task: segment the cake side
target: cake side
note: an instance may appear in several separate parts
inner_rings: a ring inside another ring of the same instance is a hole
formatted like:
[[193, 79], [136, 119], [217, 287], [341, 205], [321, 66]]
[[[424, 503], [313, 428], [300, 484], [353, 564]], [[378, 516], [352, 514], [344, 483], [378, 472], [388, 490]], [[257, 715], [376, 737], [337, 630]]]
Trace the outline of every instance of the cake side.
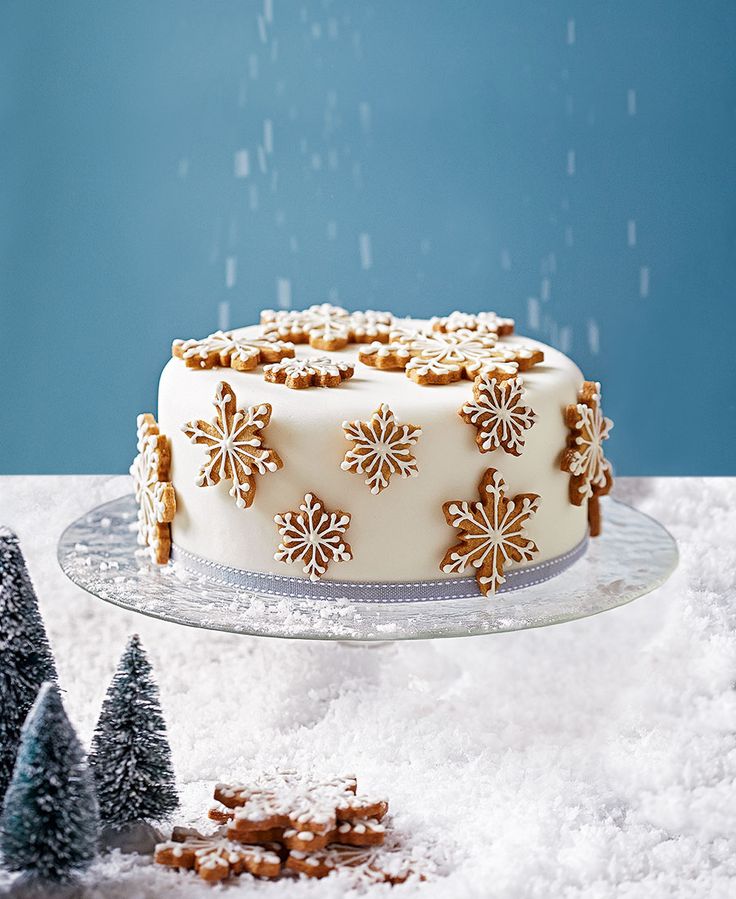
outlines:
[[[282, 576], [305, 577], [299, 564], [285, 565], [273, 558], [280, 539], [274, 517], [298, 508], [306, 493], [316, 494], [328, 509], [350, 513], [347, 535], [352, 559], [330, 567], [323, 582], [401, 582], [459, 577], [439, 566], [455, 535], [442, 509], [449, 501], [477, 501], [479, 481], [490, 467], [502, 473], [507, 495], [538, 494], [537, 510], [526, 522], [526, 536], [537, 545], [533, 563], [542, 563], [571, 551], [587, 533], [587, 507], [570, 502], [570, 475], [559, 466], [569, 433], [564, 410], [577, 402], [584, 380], [577, 366], [560, 352], [529, 339], [505, 336], [504, 343], [542, 348], [545, 360], [521, 374], [526, 404], [534, 413], [533, 425], [524, 432], [523, 451], [517, 456], [502, 448], [480, 453], [475, 430], [458, 412], [473, 396], [473, 382], [465, 379], [435, 387], [420, 386], [400, 371], [385, 370], [358, 362], [359, 346], [329, 351], [330, 359], [355, 365], [355, 375], [335, 389], [289, 390], [285, 384], [266, 382], [261, 367], [248, 372], [218, 367], [199, 370], [172, 358], [162, 373], [159, 389], [159, 427], [171, 440], [170, 478], [176, 492], [177, 508], [170, 532], [175, 546], [225, 566]], [[231, 482], [224, 479], [207, 489], [196, 485], [204, 450], [180, 430], [185, 423], [214, 418], [213, 398], [222, 380], [233, 389], [239, 408], [268, 404], [272, 409], [264, 440], [277, 454], [283, 466], [257, 478], [257, 497], [248, 508], [239, 507], [230, 494]], [[418, 470], [416, 477], [392, 477], [388, 488], [373, 494], [362, 476], [340, 466], [352, 444], [345, 438], [344, 421], [368, 421], [381, 404], [387, 404], [398, 422], [422, 429], [411, 450]], [[297, 344], [293, 351], [297, 360], [318, 355], [312, 347]], [[261, 327], [253, 326], [234, 333], [258, 337]], [[507, 571], [530, 563], [510, 561]]]

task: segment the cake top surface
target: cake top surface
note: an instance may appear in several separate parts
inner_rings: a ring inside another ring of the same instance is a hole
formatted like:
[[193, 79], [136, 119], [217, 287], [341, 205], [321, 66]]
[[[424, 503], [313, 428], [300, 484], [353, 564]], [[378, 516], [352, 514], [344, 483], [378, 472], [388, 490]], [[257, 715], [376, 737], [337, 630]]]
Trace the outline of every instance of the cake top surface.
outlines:
[[[357, 338], [341, 346], [346, 329], [331, 330], [332, 315], [327, 317], [328, 326], [319, 328], [315, 346], [308, 343], [310, 332], [305, 328], [303, 313], [273, 313], [267, 310], [262, 315], [262, 323], [213, 334], [199, 341], [175, 341], [171, 368], [190, 368], [201, 377], [211, 369], [204, 381], [235, 378], [238, 383], [259, 382], [258, 399], [286, 407], [343, 410], [348, 418], [354, 409], [363, 409], [366, 402], [382, 401], [403, 404], [405, 409], [420, 409], [438, 405], [456, 408], [472, 391], [472, 382], [478, 374], [488, 371], [502, 379], [517, 375], [532, 393], [570, 381], [580, 382], [583, 374], [566, 355], [532, 338], [512, 334], [513, 321], [488, 312], [475, 315], [457, 312], [443, 318], [423, 319], [390, 317], [390, 325], [379, 321], [387, 313], [344, 313], [362, 329], [347, 336]], [[339, 389], [288, 389], [285, 380], [311, 373], [315, 374], [309, 387], [318, 386], [321, 376]], [[273, 315], [284, 315], [274, 329]], [[469, 331], [465, 324], [476, 324], [477, 330]], [[312, 308], [335, 310], [325, 306]]]

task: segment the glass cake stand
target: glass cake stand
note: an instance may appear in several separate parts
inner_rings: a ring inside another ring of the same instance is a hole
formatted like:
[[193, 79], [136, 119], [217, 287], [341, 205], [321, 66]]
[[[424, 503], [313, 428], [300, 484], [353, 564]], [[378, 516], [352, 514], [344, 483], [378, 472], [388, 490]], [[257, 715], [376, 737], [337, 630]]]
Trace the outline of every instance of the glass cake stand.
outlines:
[[607, 497], [603, 498], [604, 530], [601, 536], [591, 541], [586, 555], [561, 574], [544, 583], [486, 598], [375, 604], [357, 602], [295, 599], [243, 592], [242, 588], [216, 583], [173, 563], [160, 567], [150, 561], [147, 551], [137, 546], [136, 503], [131, 494], [99, 506], [71, 524], [59, 538], [58, 557], [62, 570], [73, 582], [95, 596], [123, 608], [183, 625], [251, 635], [299, 639], [354, 641], [388, 641], [492, 634], [567, 622], [621, 606], [661, 586], [677, 566], [678, 554], [674, 538], [657, 522], [636, 509]]

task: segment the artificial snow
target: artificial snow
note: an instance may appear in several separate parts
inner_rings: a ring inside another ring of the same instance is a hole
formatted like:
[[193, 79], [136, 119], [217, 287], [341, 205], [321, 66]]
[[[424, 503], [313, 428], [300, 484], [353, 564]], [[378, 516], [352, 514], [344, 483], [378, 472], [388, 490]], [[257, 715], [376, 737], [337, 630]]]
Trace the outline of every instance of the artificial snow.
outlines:
[[[736, 892], [736, 479], [620, 479], [615, 494], [660, 519], [678, 537], [681, 566], [664, 588], [623, 608], [569, 624], [518, 633], [372, 647], [245, 637], [185, 628], [128, 613], [85, 594], [65, 578], [56, 563], [56, 544], [63, 527], [95, 505], [130, 491], [130, 480], [122, 477], [0, 478], [0, 522], [18, 531], [56, 659], [66, 710], [87, 745], [111, 676], [130, 633], [139, 632], [159, 682], [183, 807], [171, 822], [203, 828], [215, 781], [247, 778], [276, 765], [358, 775], [360, 789], [390, 797], [392, 827], [432, 860], [438, 874], [427, 882], [371, 887], [368, 895], [465, 899], [471, 897], [725, 897]], [[115, 853], [99, 860], [85, 877], [89, 896], [110, 899], [192, 899], [205, 896], [338, 897], [350, 890], [346, 879], [257, 882], [247, 875], [213, 890], [193, 875], [155, 867], [149, 859]]]

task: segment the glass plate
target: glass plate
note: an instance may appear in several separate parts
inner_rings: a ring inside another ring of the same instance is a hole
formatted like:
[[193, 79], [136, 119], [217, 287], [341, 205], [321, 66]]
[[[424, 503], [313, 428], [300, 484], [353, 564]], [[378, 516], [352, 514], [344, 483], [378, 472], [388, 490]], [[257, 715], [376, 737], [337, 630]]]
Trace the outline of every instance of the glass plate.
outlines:
[[661, 586], [675, 568], [679, 557], [675, 540], [662, 525], [634, 508], [605, 496], [603, 500], [604, 534], [591, 541], [586, 556], [563, 573], [544, 583], [489, 598], [376, 605], [358, 602], [293, 599], [243, 592], [242, 588], [220, 585], [170, 563], [160, 568], [150, 561], [147, 551], [137, 545], [136, 505], [132, 494], [101, 505], [70, 525], [59, 538], [58, 557], [62, 570], [76, 584], [92, 594], [120, 607], [184, 625], [251, 635], [290, 638], [351, 641], [378, 641], [483, 635], [558, 624], [602, 612], [627, 603]]

